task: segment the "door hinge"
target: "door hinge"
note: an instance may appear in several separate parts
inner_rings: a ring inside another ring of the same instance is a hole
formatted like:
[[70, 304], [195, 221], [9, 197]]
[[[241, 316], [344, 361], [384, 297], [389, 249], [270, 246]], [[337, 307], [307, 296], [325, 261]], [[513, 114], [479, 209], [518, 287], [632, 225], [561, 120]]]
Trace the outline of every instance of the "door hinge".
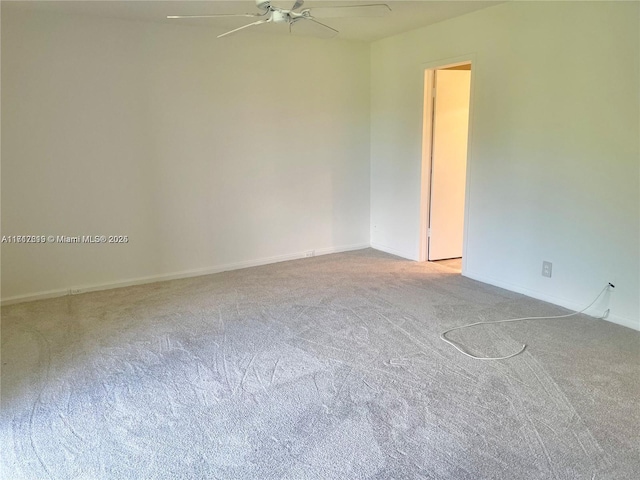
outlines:
[[431, 228], [428, 228], [427, 231], [427, 237], [431, 237]]
[[436, 87], [433, 87], [432, 90], [432, 98], [434, 98], [435, 100], [436, 96]]

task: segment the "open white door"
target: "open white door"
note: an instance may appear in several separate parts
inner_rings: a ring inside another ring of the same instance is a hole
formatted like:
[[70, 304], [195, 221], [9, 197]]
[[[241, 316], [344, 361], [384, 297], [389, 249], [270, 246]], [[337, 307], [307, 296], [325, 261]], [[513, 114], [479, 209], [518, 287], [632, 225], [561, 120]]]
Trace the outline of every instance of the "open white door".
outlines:
[[463, 248], [463, 234], [467, 149], [471, 72], [467, 70], [435, 70], [435, 100], [433, 124], [431, 171], [431, 186], [429, 224], [429, 238], [428, 257], [430, 261], [461, 257]]

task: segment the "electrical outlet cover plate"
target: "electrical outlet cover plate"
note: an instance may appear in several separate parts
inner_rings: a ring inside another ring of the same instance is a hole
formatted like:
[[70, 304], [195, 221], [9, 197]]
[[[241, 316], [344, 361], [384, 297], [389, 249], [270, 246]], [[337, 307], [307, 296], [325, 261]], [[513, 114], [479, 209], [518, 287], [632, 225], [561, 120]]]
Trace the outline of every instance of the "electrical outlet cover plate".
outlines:
[[547, 261], [543, 261], [542, 272], [542, 276], [546, 277], [551, 278], [552, 274], [552, 263]]

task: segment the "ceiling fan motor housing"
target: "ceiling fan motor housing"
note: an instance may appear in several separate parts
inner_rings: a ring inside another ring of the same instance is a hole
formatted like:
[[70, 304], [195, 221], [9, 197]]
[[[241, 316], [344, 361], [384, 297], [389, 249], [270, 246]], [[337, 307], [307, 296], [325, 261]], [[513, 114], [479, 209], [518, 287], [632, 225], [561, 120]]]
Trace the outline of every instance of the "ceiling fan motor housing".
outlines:
[[268, 10], [270, 6], [270, 0], [255, 0], [255, 1], [257, 8], [261, 9], [262, 10]]
[[286, 13], [278, 10], [273, 10], [271, 16], [271, 21], [275, 23], [281, 23], [288, 22], [290, 16]]

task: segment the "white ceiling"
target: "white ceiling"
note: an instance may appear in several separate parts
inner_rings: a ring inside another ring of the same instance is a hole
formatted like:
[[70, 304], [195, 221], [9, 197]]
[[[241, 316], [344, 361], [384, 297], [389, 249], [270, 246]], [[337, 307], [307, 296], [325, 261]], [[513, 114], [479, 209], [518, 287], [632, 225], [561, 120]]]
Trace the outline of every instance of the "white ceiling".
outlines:
[[[221, 13], [258, 13], [254, 0], [230, 1], [195, 0], [140, 0], [120, 1], [116, 0], [46, 1], [2, 1], [2, 8], [33, 9], [69, 14], [89, 15], [140, 21], [209, 25], [216, 27], [238, 27], [238, 20], [167, 20], [166, 15], [187, 15]], [[375, 18], [335, 18], [323, 20], [327, 24], [340, 31], [339, 38], [363, 41], [372, 41], [428, 25], [498, 4], [503, 2], [478, 0], [468, 1], [432, 1], [428, 0], [414, 1], [372, 0], [331, 1], [307, 0], [303, 7], [380, 3], [387, 3], [393, 11], [387, 16]], [[295, 0], [272, 0], [273, 5], [291, 7]], [[240, 24], [251, 23], [252, 19], [242, 18]]]

